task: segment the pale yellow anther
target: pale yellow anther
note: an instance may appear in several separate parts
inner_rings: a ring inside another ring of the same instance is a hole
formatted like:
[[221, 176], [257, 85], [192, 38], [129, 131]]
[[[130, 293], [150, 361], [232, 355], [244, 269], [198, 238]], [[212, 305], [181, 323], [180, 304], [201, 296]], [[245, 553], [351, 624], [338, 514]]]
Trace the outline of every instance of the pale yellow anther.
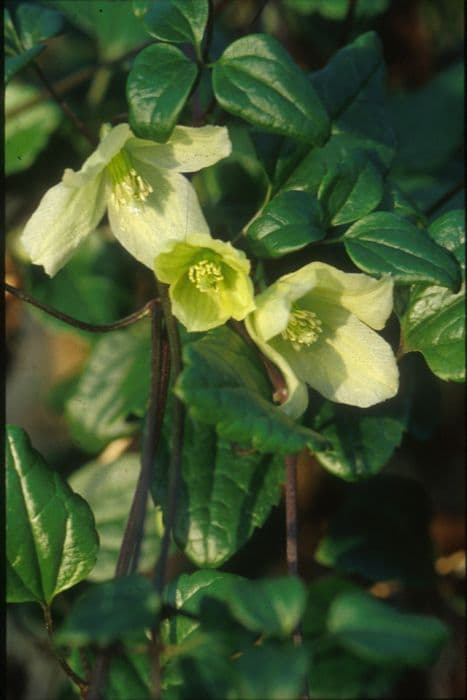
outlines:
[[309, 346], [317, 341], [322, 331], [322, 322], [314, 312], [302, 309], [293, 310], [288, 324], [285, 330], [281, 334], [284, 339], [290, 341], [295, 350], [300, 350], [305, 346]]
[[112, 197], [117, 205], [126, 205], [132, 201], [139, 202], [144, 202], [154, 189], [138, 173], [132, 165], [130, 158], [124, 151], [120, 151], [110, 162], [107, 167], [109, 173], [112, 181]]
[[204, 259], [192, 265], [191, 265], [188, 271], [188, 278], [196, 287], [200, 292], [218, 291], [219, 284], [224, 278], [219, 264]]

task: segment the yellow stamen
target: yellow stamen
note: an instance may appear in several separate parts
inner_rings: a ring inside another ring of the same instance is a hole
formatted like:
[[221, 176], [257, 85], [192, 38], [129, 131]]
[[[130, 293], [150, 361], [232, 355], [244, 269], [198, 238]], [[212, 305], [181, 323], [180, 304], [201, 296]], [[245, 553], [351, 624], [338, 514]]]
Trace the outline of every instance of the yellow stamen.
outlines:
[[284, 339], [290, 341], [295, 350], [300, 350], [305, 346], [309, 346], [317, 341], [322, 331], [322, 323], [315, 313], [308, 310], [296, 309], [293, 310], [288, 324], [285, 330], [281, 334]]
[[224, 279], [220, 265], [208, 260], [204, 259], [190, 266], [188, 273], [188, 278], [196, 287], [200, 292], [218, 291], [219, 285]]
[[133, 166], [128, 154], [122, 149], [111, 161], [106, 168], [109, 173], [112, 181], [112, 195], [117, 205], [127, 205], [130, 201], [144, 202], [154, 189], [138, 173]]

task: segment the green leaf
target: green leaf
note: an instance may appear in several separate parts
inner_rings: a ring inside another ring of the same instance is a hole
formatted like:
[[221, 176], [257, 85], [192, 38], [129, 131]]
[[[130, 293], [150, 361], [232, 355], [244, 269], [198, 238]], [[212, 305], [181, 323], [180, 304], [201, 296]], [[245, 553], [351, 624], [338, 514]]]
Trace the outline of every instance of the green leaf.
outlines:
[[236, 700], [243, 700], [247, 698], [253, 700], [294, 700], [301, 695], [305, 684], [305, 677], [308, 665], [308, 655], [304, 648], [288, 646], [275, 647], [270, 645], [264, 645], [248, 650], [232, 663], [238, 677], [235, 691], [229, 696]]
[[127, 80], [127, 94], [130, 124], [136, 135], [142, 138], [164, 141], [168, 139], [184, 106], [197, 75], [197, 66], [176, 47], [165, 44], [154, 44], [141, 51], [135, 59]]
[[379, 169], [367, 158], [361, 155], [359, 151], [354, 151], [350, 158], [346, 158], [336, 163], [334, 167], [329, 168], [320, 184], [318, 192], [318, 198], [325, 213], [326, 220], [334, 226], [354, 221], [361, 218], [375, 209], [381, 201], [383, 193], [383, 181]]
[[305, 608], [306, 597], [303, 585], [299, 579], [288, 576], [279, 578], [263, 579], [253, 581], [241, 580], [232, 583], [231, 594], [227, 602], [232, 615], [245, 627], [253, 632], [257, 632], [267, 636], [287, 637], [292, 633], [299, 623]]
[[465, 210], [457, 209], [447, 212], [440, 216], [431, 223], [428, 229], [428, 233], [434, 241], [452, 253], [457, 260], [464, 275], [465, 273]]
[[15, 54], [23, 49], [22, 48], [20, 40], [12, 19], [10, 11], [4, 7], [3, 11], [4, 25], [3, 29], [4, 39], [5, 54]]
[[351, 487], [343, 504], [331, 519], [327, 533], [319, 544], [314, 556], [320, 564], [351, 574], [356, 574], [372, 581], [391, 580], [396, 579], [411, 586], [430, 586], [434, 582], [433, 553], [429, 530], [431, 509], [425, 492], [417, 482], [392, 475], [383, 475]]
[[310, 83], [278, 41], [269, 35], [257, 34], [240, 38], [227, 47], [220, 59], [215, 63], [213, 71], [213, 86], [216, 97], [220, 104], [226, 111], [266, 130], [296, 138], [311, 144], [321, 143], [327, 138], [329, 131], [329, 121], [325, 110]]
[[465, 378], [465, 288], [455, 295], [444, 287], [415, 285], [410, 293], [409, 302], [405, 312], [401, 319], [401, 327], [403, 348], [405, 352], [418, 351], [422, 353], [432, 372], [445, 381], [463, 382]]
[[[87, 237], [67, 264], [52, 279], [36, 266], [26, 267], [24, 273], [24, 284], [26, 291], [39, 300], [66, 314], [93, 324], [102, 324], [109, 323], [131, 312], [131, 301], [128, 291], [130, 282], [132, 283], [130, 262], [122, 255], [121, 247], [117, 242], [105, 240], [100, 231]], [[66, 332], [76, 334], [92, 343], [96, 336], [71, 326], [42, 312], [33, 310], [36, 319], [50, 329], [60, 333]]]
[[[299, 14], [307, 15], [313, 13], [318, 13], [327, 19], [334, 21], [341, 21], [345, 19], [348, 11], [348, 0], [285, 0], [285, 5]], [[390, 0], [360, 0], [356, 3], [355, 12], [355, 18], [365, 18], [374, 16], [383, 13], [388, 7]]]
[[150, 335], [147, 323], [141, 321], [129, 330], [119, 331], [106, 335], [96, 343], [82, 374], [75, 393], [66, 403], [66, 415], [72, 437], [81, 448], [90, 453], [97, 452], [113, 439], [133, 434], [138, 428], [139, 420], [144, 414], [147, 400], [150, 369]]
[[144, 22], [149, 33], [161, 41], [180, 43], [186, 42], [192, 44], [196, 47], [198, 55], [200, 54], [200, 47], [209, 14], [209, 5], [207, 0], [157, 0], [152, 6], [146, 16]]
[[[140, 456], [133, 453], [125, 455], [110, 463], [90, 462], [74, 472], [69, 479], [70, 486], [86, 500], [92, 509], [100, 542], [100, 546], [96, 564], [88, 578], [92, 581], [102, 581], [113, 577], [124, 531], [128, 516], [140, 469]], [[146, 514], [139, 568], [140, 572], [149, 572], [157, 559], [159, 548], [161, 529], [153, 504], [149, 502]]]
[[85, 501], [78, 495], [74, 493], [60, 475], [50, 470], [40, 455], [31, 445], [26, 433], [19, 427], [7, 426], [6, 464], [7, 476], [6, 492], [7, 506], [6, 516], [7, 526], [7, 602], [23, 602], [34, 601], [48, 605], [58, 593], [69, 588], [85, 578], [94, 566], [98, 548], [98, 539], [91, 510]]
[[395, 214], [384, 212], [375, 212], [361, 219], [350, 227], [344, 235], [345, 248], [355, 264], [365, 272], [376, 275], [391, 274], [399, 283], [425, 282], [438, 284], [455, 289], [460, 284], [460, 271], [456, 260], [450, 253], [436, 243], [423, 231], [407, 220]]
[[258, 257], [273, 258], [301, 249], [310, 243], [324, 238], [326, 232], [323, 227], [321, 209], [316, 197], [306, 192], [295, 190], [288, 190], [280, 193], [264, 208], [259, 217], [255, 219], [249, 227], [247, 232], [250, 250]]
[[[403, 348], [405, 352], [418, 351], [422, 353], [432, 372], [442, 379], [461, 382], [465, 380], [465, 293], [464, 284], [459, 294], [452, 294], [443, 287], [414, 285], [410, 291], [409, 299], [401, 318]], [[465, 229], [464, 212], [460, 210], [451, 210], [434, 220], [427, 231], [431, 237], [450, 252], [457, 260], [465, 277]]]
[[427, 666], [435, 662], [449, 635], [447, 627], [434, 617], [402, 613], [364, 593], [346, 593], [338, 597], [331, 605], [328, 621], [328, 629], [338, 640], [343, 647], [374, 663], [390, 666]]
[[8, 56], [5, 58], [4, 75], [5, 83], [9, 82], [13, 76], [25, 67], [45, 49], [45, 45], [37, 45], [26, 51], [14, 56]]
[[105, 61], [112, 61], [118, 59], [132, 49], [147, 41], [147, 34], [142, 23], [134, 14], [132, 8], [132, 0], [115, 0], [111, 2], [100, 2], [85, 0], [49, 0], [49, 4], [60, 10], [73, 24], [81, 29], [86, 33], [96, 39], [99, 58]]
[[395, 148], [395, 136], [387, 112], [385, 101], [385, 72], [381, 41], [375, 32], [368, 32], [358, 37], [355, 41], [338, 51], [323, 69], [312, 74], [311, 81], [329, 114], [333, 124], [333, 134], [339, 137], [344, 134], [356, 147], [374, 152], [384, 166], [388, 167], [392, 160]]
[[[199, 570], [191, 574], [183, 574], [168, 584], [164, 590], [163, 599], [164, 603], [170, 604], [175, 607], [180, 608], [195, 615], [200, 615], [202, 602], [208, 597], [225, 603], [230, 596], [233, 583], [242, 579], [237, 575], [211, 570]], [[164, 622], [162, 628], [163, 639], [168, 644], [180, 644], [188, 639], [200, 626], [199, 621], [181, 616], [176, 616]]]
[[58, 106], [50, 101], [40, 102], [10, 117], [8, 113], [21, 107], [40, 95], [40, 90], [30, 85], [24, 85], [14, 82], [7, 86], [5, 92], [5, 158], [4, 167], [6, 176], [29, 168], [47, 144], [50, 136], [61, 121], [61, 112]]
[[104, 697], [116, 700], [151, 700], [152, 674], [150, 654], [147, 645], [125, 645], [123, 654], [120, 645], [120, 653], [111, 659], [105, 685]]
[[[264, 523], [272, 508], [279, 501], [283, 479], [283, 460], [249, 450], [243, 451], [239, 445], [232, 445], [218, 438], [213, 427], [187, 419], [185, 423], [183, 460], [178, 508], [174, 528], [174, 536], [178, 545], [193, 562], [204, 567], [218, 566], [234, 554], [251, 536], [255, 528], [259, 527]], [[168, 456], [158, 455], [159, 467], [154, 485], [154, 499], [156, 503], [166, 504]]]
[[102, 646], [125, 637], [140, 636], [144, 629], [152, 627], [156, 621], [156, 615], [160, 607], [160, 600], [150, 580], [134, 574], [94, 585], [76, 600], [63, 625], [57, 633], [57, 642], [78, 645], [94, 642]]
[[260, 452], [295, 453], [308, 446], [312, 449], [323, 449], [325, 441], [316, 433], [295, 423], [271, 402], [272, 389], [255, 352], [235, 333], [224, 326], [210, 333], [200, 340], [185, 347], [184, 354], [185, 367], [176, 384], [176, 393], [187, 405], [191, 418], [214, 426], [219, 436], [242, 445], [251, 445]]
[[41, 6], [37, 4], [27, 3], [21, 3], [16, 12], [16, 17], [23, 46], [27, 50], [32, 48], [40, 42], [42, 42], [56, 35], [61, 31], [63, 24], [63, 18], [58, 12]]
[[395, 399], [368, 409], [363, 409], [338, 404], [323, 400], [320, 407], [308, 423], [330, 442], [326, 451], [317, 450], [315, 454], [320, 463], [335, 475], [350, 481], [355, 481], [373, 476], [386, 464], [401, 441], [408, 419], [408, 403], [401, 399]]
[[151, 0], [132, 0], [132, 4], [133, 12], [137, 18], [141, 18], [145, 16], [149, 9], [151, 5]]
[[323, 576], [308, 586], [308, 594], [305, 611], [301, 624], [304, 638], [308, 640], [316, 639], [321, 639], [326, 632], [326, 622], [330, 606], [333, 600], [339, 595], [344, 592], [355, 592], [360, 589], [355, 584], [338, 576]]

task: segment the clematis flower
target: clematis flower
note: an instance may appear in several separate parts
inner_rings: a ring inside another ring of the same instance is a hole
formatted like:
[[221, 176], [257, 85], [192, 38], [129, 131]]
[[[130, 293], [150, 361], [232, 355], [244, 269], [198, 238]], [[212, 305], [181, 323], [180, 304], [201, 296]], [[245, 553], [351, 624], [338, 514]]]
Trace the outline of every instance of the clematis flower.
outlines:
[[253, 286], [249, 276], [250, 264], [244, 253], [236, 249], [229, 243], [214, 239], [203, 233], [196, 233], [188, 236], [185, 241], [176, 242], [171, 248], [158, 255], [154, 264], [155, 273], [159, 280], [170, 285], [169, 290], [173, 313], [185, 326], [188, 331], [205, 331], [223, 324], [230, 318], [241, 320], [255, 308]]
[[398, 391], [398, 370], [394, 355], [388, 343], [374, 331], [383, 328], [393, 306], [393, 285], [390, 278], [375, 279], [361, 273], [346, 273], [322, 262], [312, 262], [295, 272], [282, 277], [255, 299], [257, 308], [246, 320], [246, 326], [250, 335], [261, 350], [282, 372], [287, 385], [287, 401], [281, 406], [292, 417], [297, 418], [305, 411], [308, 401], [307, 384], [332, 401], [362, 407], [367, 407], [393, 397]]
[[175, 128], [169, 140], [162, 144], [134, 137], [128, 124], [121, 124], [113, 128], [103, 127], [100, 144], [77, 172], [67, 169], [60, 183], [48, 190], [24, 229], [21, 240], [33, 263], [42, 265], [51, 277], [67, 262], [83, 239], [95, 229], [107, 209], [112, 232], [127, 251], [138, 260], [152, 269], [154, 258], [168, 241], [183, 238], [190, 229], [209, 233], [208, 227], [200, 208], [195, 191], [190, 183], [180, 172], [193, 172], [211, 165], [231, 154], [231, 145], [226, 127], [208, 126], [197, 128], [179, 126]]

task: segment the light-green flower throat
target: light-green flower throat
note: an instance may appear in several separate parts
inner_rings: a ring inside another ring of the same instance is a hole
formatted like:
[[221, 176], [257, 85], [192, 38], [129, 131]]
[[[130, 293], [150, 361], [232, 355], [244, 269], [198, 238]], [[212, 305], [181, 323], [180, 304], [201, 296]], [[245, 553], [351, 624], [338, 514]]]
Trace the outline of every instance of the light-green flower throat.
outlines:
[[200, 292], [218, 291], [219, 285], [224, 279], [220, 264], [204, 259], [203, 259], [198, 262], [191, 265], [188, 271], [188, 278]]
[[122, 150], [108, 163], [107, 170], [110, 175], [112, 183], [112, 195], [117, 205], [127, 205], [131, 202], [144, 202], [151, 193], [153, 189], [145, 179], [139, 175], [133, 166], [130, 158], [126, 152]]
[[316, 342], [322, 332], [322, 322], [314, 312], [302, 309], [293, 309], [289, 322], [285, 330], [280, 335], [291, 343], [294, 349], [298, 351], [305, 347], [309, 346]]

